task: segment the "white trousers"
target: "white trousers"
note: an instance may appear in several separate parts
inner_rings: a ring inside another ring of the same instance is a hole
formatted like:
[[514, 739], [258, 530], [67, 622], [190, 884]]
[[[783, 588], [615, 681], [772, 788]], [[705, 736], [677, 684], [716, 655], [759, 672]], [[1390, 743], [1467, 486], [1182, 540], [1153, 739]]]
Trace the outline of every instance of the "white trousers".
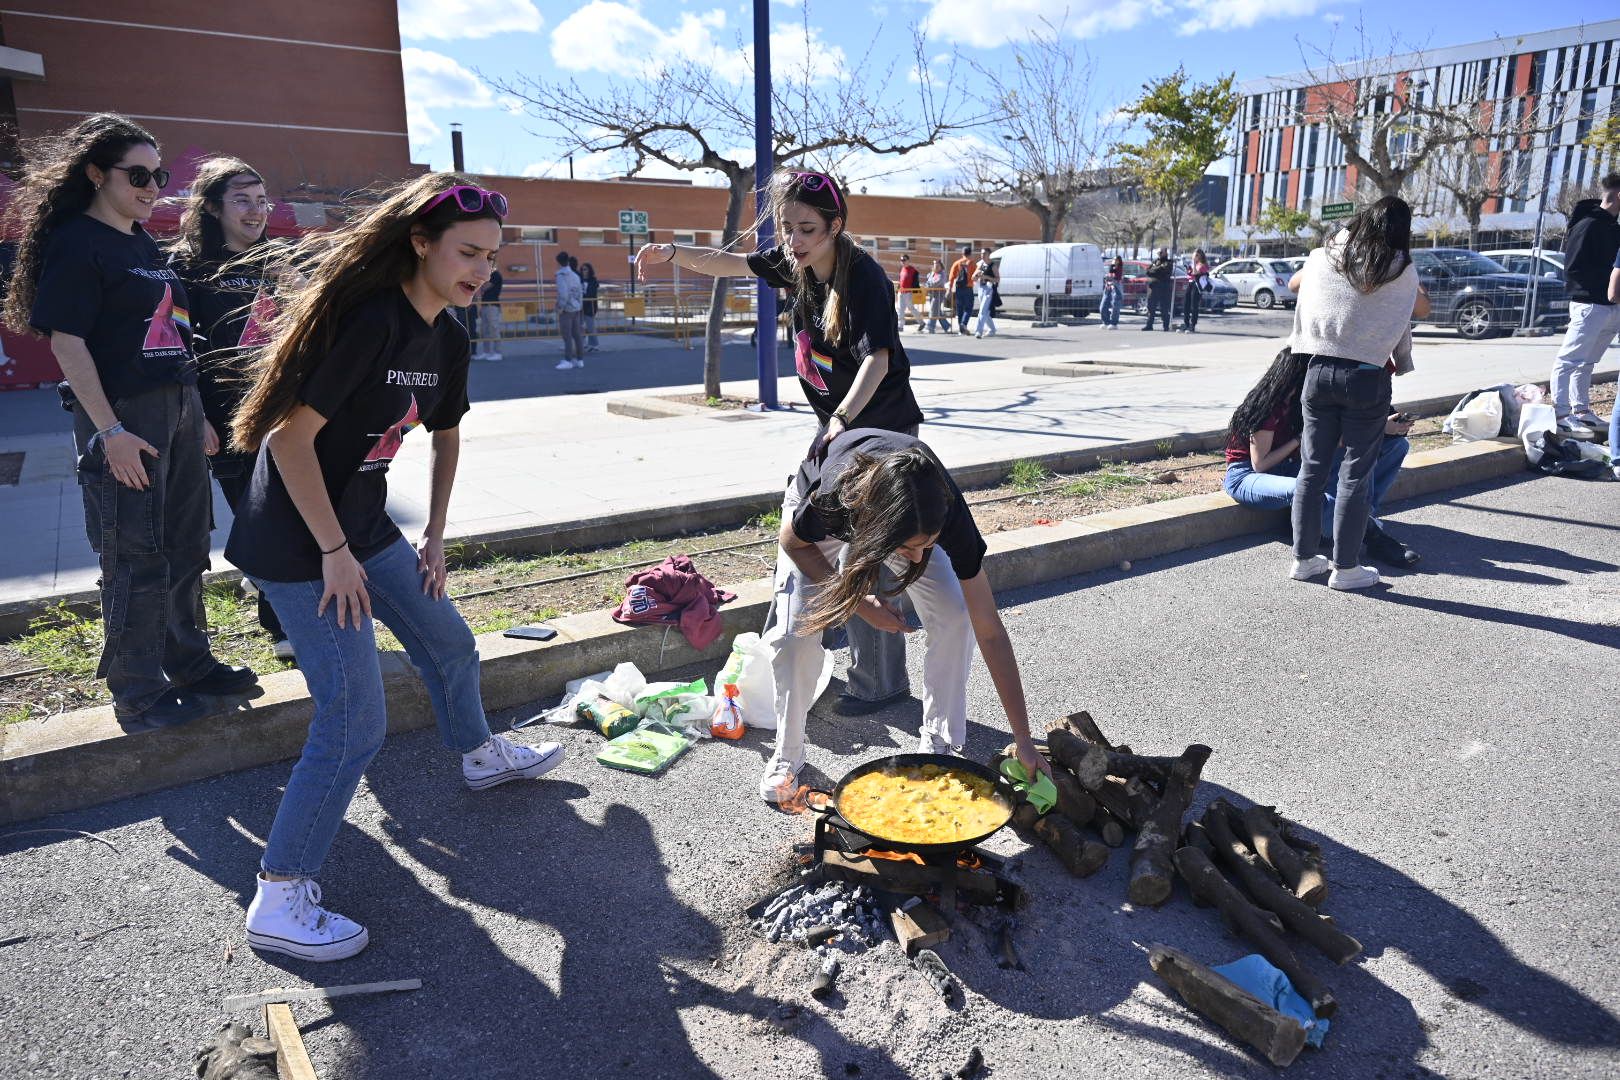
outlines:
[[[972, 628], [960, 582], [947, 554], [936, 546], [924, 574], [905, 591], [921, 620], [926, 637], [923, 664], [923, 716], [919, 735], [958, 751], [966, 742], [967, 686], [974, 645]], [[817, 590], [786, 553], [779, 550], [775, 582], [775, 616], [764, 642], [771, 650], [776, 693], [777, 735], [775, 757], [797, 768], [803, 764], [805, 728], [824, 660], [820, 633], [805, 636], [796, 633]], [[839, 566], [847, 545], [832, 539], [816, 545], [831, 565]], [[788, 521], [800, 500], [790, 487], [783, 509], [783, 520]], [[906, 560], [898, 555], [890, 560], [890, 568], [902, 574], [907, 567]]]
[[1594, 368], [1601, 359], [1620, 328], [1620, 305], [1599, 305], [1571, 301], [1569, 305], [1570, 318], [1564, 339], [1556, 358], [1551, 377], [1551, 391], [1556, 414], [1560, 418], [1576, 413], [1590, 413], [1590, 387]]
[[903, 289], [898, 291], [897, 304], [897, 317], [900, 330], [904, 330], [908, 316], [913, 317], [921, 324], [924, 320], [923, 309], [916, 304], [914, 291], [909, 289]]

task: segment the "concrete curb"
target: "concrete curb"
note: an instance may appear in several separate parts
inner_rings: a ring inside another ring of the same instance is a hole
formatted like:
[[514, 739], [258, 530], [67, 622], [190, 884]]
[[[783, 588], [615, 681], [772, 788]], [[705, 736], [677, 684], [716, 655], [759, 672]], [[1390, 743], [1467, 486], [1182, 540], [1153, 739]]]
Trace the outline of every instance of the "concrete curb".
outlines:
[[[0, 729], [0, 825], [65, 811], [297, 756], [305, 738], [312, 707], [301, 675], [293, 670], [264, 677], [262, 696], [240, 708], [181, 728], [131, 735], [121, 732], [108, 705]], [[1245, 509], [1217, 492], [996, 534], [989, 538], [988, 570], [999, 591], [1031, 585], [1258, 532], [1273, 527], [1281, 516]], [[567, 680], [630, 660], [648, 674], [726, 655], [735, 634], [761, 626], [772, 594], [772, 581], [766, 577], [737, 586], [738, 599], [724, 609], [724, 632], [707, 650], [693, 650], [675, 628], [628, 628], [615, 623], [604, 610], [554, 619], [559, 636], [548, 643], [534, 643], [488, 634], [478, 636], [484, 704], [491, 713], [559, 694]], [[1411, 454], [1391, 497], [1403, 499], [1514, 474], [1526, 468], [1518, 443], [1498, 439]], [[435, 723], [424, 690], [401, 653], [383, 657], [391, 732], [412, 730]]]

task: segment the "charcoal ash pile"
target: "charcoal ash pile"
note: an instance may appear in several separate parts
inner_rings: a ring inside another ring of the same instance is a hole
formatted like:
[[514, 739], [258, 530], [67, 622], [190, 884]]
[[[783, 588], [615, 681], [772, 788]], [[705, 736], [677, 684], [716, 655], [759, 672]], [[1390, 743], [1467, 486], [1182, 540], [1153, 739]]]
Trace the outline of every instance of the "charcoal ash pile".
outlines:
[[848, 947], [847, 951], [862, 951], [877, 944], [886, 933], [887, 915], [870, 888], [836, 881], [809, 881], [792, 886], [767, 903], [754, 923], [772, 943], [782, 942], [818, 948], [836, 941]]

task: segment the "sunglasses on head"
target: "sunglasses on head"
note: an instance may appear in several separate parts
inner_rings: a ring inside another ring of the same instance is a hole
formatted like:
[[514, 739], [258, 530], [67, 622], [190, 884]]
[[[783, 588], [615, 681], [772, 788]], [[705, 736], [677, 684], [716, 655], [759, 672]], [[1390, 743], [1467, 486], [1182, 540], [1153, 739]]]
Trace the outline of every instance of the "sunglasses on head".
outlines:
[[169, 182], [171, 175], [170, 171], [164, 168], [150, 169], [142, 165], [112, 165], [111, 169], [126, 172], [131, 186], [144, 189], [154, 181], [159, 190], [166, 188]]
[[840, 213], [844, 213], [844, 207], [835, 182], [829, 177], [820, 173], [804, 171], [794, 171], [790, 174], [799, 179], [801, 188], [807, 191], [819, 191], [826, 190], [831, 194]]
[[503, 194], [466, 184], [458, 184], [433, 197], [418, 213], [418, 217], [424, 216], [444, 201], [453, 198], [461, 211], [468, 214], [480, 214], [487, 206], [499, 218], [504, 220], [508, 212], [508, 202]]

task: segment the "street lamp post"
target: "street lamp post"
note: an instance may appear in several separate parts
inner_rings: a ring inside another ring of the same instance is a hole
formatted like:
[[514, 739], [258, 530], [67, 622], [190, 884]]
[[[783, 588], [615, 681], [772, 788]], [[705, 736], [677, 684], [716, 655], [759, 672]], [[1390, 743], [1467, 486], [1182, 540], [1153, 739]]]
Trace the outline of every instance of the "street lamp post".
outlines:
[[1550, 181], [1553, 154], [1560, 124], [1554, 125], [1554, 119], [1561, 111], [1562, 90], [1554, 89], [1547, 93], [1548, 120], [1542, 184], [1538, 196], [1538, 204], [1532, 249], [1531, 279], [1522, 329], [1528, 332], [1534, 328], [1534, 319], [1539, 297], [1540, 257], [1543, 238], [1543, 220], [1547, 199], [1550, 193]]
[[[768, 185], [774, 166], [774, 151], [771, 98], [769, 23], [769, 0], [754, 0], [756, 210], [758, 251], [768, 250], [774, 240], [774, 224], [768, 214]], [[759, 402], [764, 409], [777, 409], [776, 293], [763, 278], [757, 281], [757, 308], [758, 314], [756, 358]]]

